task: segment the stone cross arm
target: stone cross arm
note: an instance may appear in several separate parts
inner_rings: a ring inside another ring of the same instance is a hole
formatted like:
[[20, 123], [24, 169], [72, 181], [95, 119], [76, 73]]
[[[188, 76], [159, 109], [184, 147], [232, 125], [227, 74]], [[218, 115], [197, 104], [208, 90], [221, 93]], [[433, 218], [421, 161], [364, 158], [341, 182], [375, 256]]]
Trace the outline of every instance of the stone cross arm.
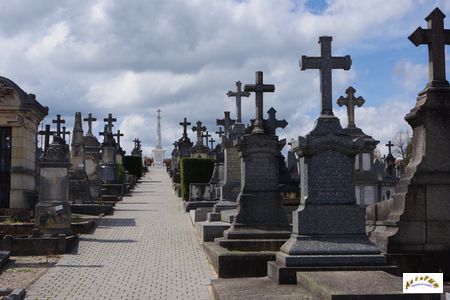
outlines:
[[389, 155], [392, 155], [391, 148], [395, 145], [390, 142], [392, 141], [389, 141], [388, 144], [384, 145], [388, 147]]
[[355, 124], [355, 112], [354, 107], [356, 106], [361, 107], [365, 102], [365, 100], [360, 96], [356, 98], [355, 97], [354, 95], [356, 91], [353, 87], [350, 86], [346, 91], [347, 97], [345, 97], [341, 96], [337, 101], [337, 105], [341, 106], [345, 105], [347, 107], [348, 127], [356, 127]]
[[277, 112], [272, 106], [267, 112], [269, 116], [269, 117], [266, 121], [266, 128], [267, 134], [272, 134], [272, 135], [276, 134], [276, 129], [279, 128], [285, 128], [288, 124], [288, 123], [285, 119], [281, 120], [276, 119], [276, 112]]
[[92, 113], [89, 113], [88, 116], [88, 118], [84, 118], [83, 121], [87, 121], [88, 123], [88, 134], [92, 134], [92, 123], [95, 121], [97, 121], [97, 118], [92, 117]]
[[111, 113], [109, 113], [108, 116], [108, 118], [104, 118], [104, 122], [107, 122], [107, 128], [109, 132], [112, 132], [112, 127], [114, 127], [113, 122], [115, 122], [118, 120], [115, 118], [113, 118]]
[[61, 132], [61, 124], [64, 124], [65, 122], [65, 120], [63, 119], [61, 119], [61, 115], [59, 114], [57, 114], [55, 120], [52, 120], [52, 123], [56, 124], [57, 128], [56, 133], [57, 136], [60, 136]]

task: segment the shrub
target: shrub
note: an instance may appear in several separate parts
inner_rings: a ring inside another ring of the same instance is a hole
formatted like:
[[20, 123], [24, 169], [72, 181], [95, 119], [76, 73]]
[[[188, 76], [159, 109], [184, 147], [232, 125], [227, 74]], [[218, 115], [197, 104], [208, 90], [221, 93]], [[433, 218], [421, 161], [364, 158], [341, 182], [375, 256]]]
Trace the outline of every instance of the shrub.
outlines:
[[131, 156], [124, 156], [123, 159], [123, 166], [125, 170], [129, 172], [129, 174], [134, 175], [138, 178], [142, 178], [142, 170], [143, 168], [142, 163], [142, 159], [141, 157]]
[[186, 157], [181, 159], [180, 164], [181, 189], [182, 199], [185, 201], [187, 201], [189, 197], [189, 183], [208, 183], [210, 180], [213, 172], [214, 166], [214, 160], [206, 158], [194, 158]]

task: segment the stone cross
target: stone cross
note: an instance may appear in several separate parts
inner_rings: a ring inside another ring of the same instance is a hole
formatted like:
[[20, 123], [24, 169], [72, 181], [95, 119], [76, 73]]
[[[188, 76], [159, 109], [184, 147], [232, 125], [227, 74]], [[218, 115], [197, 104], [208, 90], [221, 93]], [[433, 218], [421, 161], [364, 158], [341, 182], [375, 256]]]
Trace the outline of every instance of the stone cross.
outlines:
[[70, 131], [66, 131], [66, 127], [64, 125], [62, 128], [61, 136], [62, 134], [62, 139], [65, 140], [65, 136], [68, 135], [70, 135]]
[[187, 126], [188, 126], [192, 124], [189, 122], [187, 122], [187, 118], [185, 117], [183, 122], [180, 122], [179, 125], [183, 126], [183, 137], [186, 138], [187, 136]]
[[246, 84], [243, 89], [247, 92], [255, 92], [256, 115], [253, 129], [252, 134], [264, 134], [263, 123], [263, 92], [274, 92], [276, 87], [272, 84], [263, 84], [263, 71], [257, 71], [255, 75], [255, 84]]
[[104, 125], [104, 130], [103, 132], [99, 132], [99, 135], [104, 137], [105, 140], [108, 132], [108, 126], [106, 125]]
[[52, 120], [52, 123], [56, 124], [57, 128], [56, 133], [57, 136], [60, 136], [61, 134], [61, 124], [65, 123], [65, 120], [63, 119], [61, 119], [61, 115], [57, 114], [56, 119], [57, 120]]
[[45, 152], [48, 148], [50, 143], [49, 141], [49, 137], [57, 132], [53, 131], [50, 130], [50, 125], [46, 124], [48, 125], [45, 125], [45, 130], [42, 130], [38, 132], [38, 134], [44, 136], [44, 150]]
[[232, 120], [230, 117], [230, 113], [229, 111], [225, 111], [224, 114], [224, 118], [222, 119], [216, 119], [216, 125], [219, 125], [224, 127], [224, 132], [225, 136], [227, 136], [229, 132], [231, 127], [235, 122], [235, 120]]
[[425, 19], [427, 22], [427, 29], [423, 29], [419, 27], [409, 36], [409, 40], [416, 46], [423, 44], [428, 44], [429, 60], [429, 84], [434, 85], [449, 85], [448, 81], [446, 80], [445, 67], [445, 45], [450, 43], [450, 30], [444, 28], [444, 20], [445, 16], [439, 8], [435, 8]]
[[320, 69], [320, 86], [322, 99], [321, 104], [321, 116], [333, 116], [332, 105], [332, 69], [340, 69], [349, 70], [352, 64], [351, 57], [347, 55], [343, 57], [333, 57], [331, 54], [331, 47], [332, 37], [328, 36], [322, 36], [318, 39], [321, 46], [321, 57], [310, 57], [303, 55], [300, 62], [301, 70], [312, 69]]
[[241, 97], [248, 97], [250, 96], [250, 92], [244, 91], [241, 90], [241, 83], [242, 82], [238, 81], [236, 83], [236, 92], [230, 91], [227, 92], [227, 96], [230, 97], [235, 97], [236, 105], [236, 122], [241, 123]]
[[388, 147], [389, 155], [392, 155], [391, 150], [391, 148], [395, 145], [390, 142], [392, 141], [389, 141], [388, 144], [384, 145]]
[[92, 117], [92, 113], [89, 113], [88, 116], [88, 118], [84, 118], [83, 121], [87, 121], [88, 123], [88, 130], [87, 134], [90, 135], [92, 135], [92, 123], [95, 121], [97, 121], [97, 119]]
[[115, 122], [118, 120], [115, 118], [113, 118], [111, 113], [109, 113], [108, 116], [108, 118], [104, 118], [104, 122], [107, 122], [107, 126], [108, 132], [112, 133], [113, 122]]
[[208, 138], [212, 136], [207, 132], [209, 131], [206, 131], [206, 133], [202, 135], [202, 138], [205, 138], [206, 142], [205, 143], [206, 146], [208, 146]]
[[140, 140], [137, 138], [136, 137], [133, 141], [135, 145], [135, 146], [133, 147], [138, 148], [140, 144]]
[[276, 117], [276, 112], [277, 112], [272, 106], [267, 112], [269, 117], [266, 121], [267, 126], [267, 134], [275, 135], [277, 127], [278, 128], [285, 128], [288, 124], [288, 123], [285, 119], [281, 120], [277, 120]]
[[176, 150], [178, 146], [178, 141], [173, 141], [175, 142], [171, 144], [173, 145]]
[[355, 99], [354, 95], [356, 91], [353, 87], [350, 86], [345, 92], [348, 95], [345, 99], [342, 95], [337, 101], [337, 103], [340, 107], [344, 105], [347, 107], [348, 127], [351, 128], [357, 127], [355, 125], [355, 112], [354, 107], [356, 106], [361, 107], [365, 102], [365, 100], [360, 96], [356, 98]]
[[125, 135], [119, 131], [121, 130], [117, 130], [117, 133], [112, 135], [116, 137], [117, 137], [117, 144], [120, 148], [120, 137]]
[[196, 145], [203, 145], [202, 132], [206, 131], [207, 128], [204, 126], [202, 126], [202, 122], [201, 121], [197, 121], [196, 126], [193, 126], [191, 130], [197, 133], [197, 138]]
[[219, 126], [219, 130], [220, 131], [214, 132], [219, 135], [219, 138], [221, 138], [224, 133], [225, 132], [221, 129], [223, 128]]
[[215, 141], [212, 137], [209, 141], [211, 146], [211, 149], [214, 149], [214, 143]]

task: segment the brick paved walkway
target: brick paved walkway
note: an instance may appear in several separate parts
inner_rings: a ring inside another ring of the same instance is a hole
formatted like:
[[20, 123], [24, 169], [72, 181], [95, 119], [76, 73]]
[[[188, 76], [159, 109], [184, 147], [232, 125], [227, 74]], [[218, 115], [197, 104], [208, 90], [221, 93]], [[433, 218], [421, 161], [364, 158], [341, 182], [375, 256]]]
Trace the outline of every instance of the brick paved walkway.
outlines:
[[75, 254], [64, 255], [59, 261], [56, 267], [52, 269], [38, 281], [27, 292], [27, 299], [209, 299], [208, 287], [213, 276], [213, 272], [202, 250], [194, 228], [188, 215], [183, 211], [181, 202], [174, 194], [171, 188], [170, 180], [164, 169], [152, 168], [150, 172], [137, 187], [132, 197], [127, 197], [116, 205], [114, 216], [106, 216], [99, 225], [94, 234], [81, 236], [78, 249]]

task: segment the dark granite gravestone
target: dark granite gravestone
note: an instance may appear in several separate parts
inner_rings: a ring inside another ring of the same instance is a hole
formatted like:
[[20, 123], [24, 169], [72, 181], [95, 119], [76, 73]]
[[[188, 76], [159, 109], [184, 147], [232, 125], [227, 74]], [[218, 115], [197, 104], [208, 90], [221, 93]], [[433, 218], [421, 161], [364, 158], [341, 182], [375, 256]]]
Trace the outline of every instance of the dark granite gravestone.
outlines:
[[450, 30], [444, 28], [444, 14], [437, 8], [425, 19], [428, 25], [427, 29], [418, 28], [409, 38], [416, 46], [427, 43], [429, 52], [429, 81], [424, 90], [419, 93], [415, 107], [404, 118], [413, 129], [412, 154], [404, 176], [397, 185], [392, 199], [378, 203], [368, 209], [371, 221], [376, 222], [377, 227], [371, 234], [371, 239], [386, 251], [389, 261], [399, 266], [399, 272], [443, 272], [445, 278], [450, 278], [450, 125], [450, 85], [446, 79], [445, 68], [445, 45], [450, 43]]
[[351, 65], [350, 56], [336, 57], [331, 57], [331, 37], [320, 37], [321, 51], [322, 56], [313, 58], [302, 56], [301, 63], [302, 70], [309, 69], [320, 69], [322, 99], [321, 104], [321, 115], [316, 121], [314, 129], [304, 137], [299, 137], [298, 146], [294, 148], [300, 160], [301, 180], [301, 203], [299, 207], [293, 214], [293, 232], [290, 239], [282, 246], [276, 257], [276, 262], [268, 262], [268, 275], [281, 283], [296, 283], [296, 272], [304, 267], [351, 266], [379, 266], [385, 264], [385, 258], [377, 247], [370, 242], [365, 232], [365, 209], [356, 204], [352, 184], [354, 157], [361, 149], [362, 145], [353, 141], [352, 137], [343, 130], [338, 119], [334, 115], [332, 109], [331, 84], [331, 77], [332, 69], [338, 68], [348, 70]]

